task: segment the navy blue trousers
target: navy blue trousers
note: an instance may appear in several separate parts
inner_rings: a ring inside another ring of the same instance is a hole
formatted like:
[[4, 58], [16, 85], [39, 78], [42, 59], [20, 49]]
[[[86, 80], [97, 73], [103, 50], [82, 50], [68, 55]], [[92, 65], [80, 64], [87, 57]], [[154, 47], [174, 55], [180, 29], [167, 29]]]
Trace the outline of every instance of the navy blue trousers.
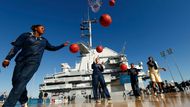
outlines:
[[93, 90], [94, 98], [95, 100], [99, 99], [100, 93], [99, 91], [98, 93], [99, 89], [98, 90], [99, 87], [99, 83], [101, 87], [106, 97], [106, 98], [110, 98], [110, 95], [108, 89], [107, 89], [105, 81], [103, 75], [99, 74], [100, 75], [92, 75], [92, 82]]
[[134, 94], [136, 97], [140, 96], [140, 90], [138, 82], [133, 82], [135, 83], [131, 82], [131, 86]]
[[29, 81], [30, 81], [34, 74], [37, 70], [40, 64], [41, 63], [31, 62], [24, 61], [22, 62], [17, 62], [15, 67], [14, 70], [12, 79], [12, 83], [13, 87], [10, 92], [8, 97], [3, 106], [4, 107], [15, 107], [15, 106], [18, 100], [21, 104], [22, 104], [26, 103], [28, 100], [26, 86]]

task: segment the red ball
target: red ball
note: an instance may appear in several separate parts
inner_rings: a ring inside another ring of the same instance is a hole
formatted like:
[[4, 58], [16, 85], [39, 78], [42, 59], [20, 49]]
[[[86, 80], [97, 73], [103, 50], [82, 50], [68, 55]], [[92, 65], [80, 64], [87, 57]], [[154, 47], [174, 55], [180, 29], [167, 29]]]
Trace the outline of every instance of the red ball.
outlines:
[[99, 45], [101, 46], [97, 46], [96, 49], [97, 52], [100, 53], [103, 51], [103, 46]]
[[80, 50], [80, 46], [79, 48], [78, 44], [71, 44], [69, 48], [70, 50], [70, 52], [75, 53], [79, 51]]
[[110, 0], [109, 3], [110, 6], [114, 6], [115, 4], [115, 0]]
[[112, 19], [110, 15], [108, 14], [104, 14], [100, 17], [99, 21], [102, 26], [107, 27], [112, 23]]
[[128, 69], [126, 63], [125, 65], [124, 63], [120, 65], [121, 72], [122, 71], [126, 71]]

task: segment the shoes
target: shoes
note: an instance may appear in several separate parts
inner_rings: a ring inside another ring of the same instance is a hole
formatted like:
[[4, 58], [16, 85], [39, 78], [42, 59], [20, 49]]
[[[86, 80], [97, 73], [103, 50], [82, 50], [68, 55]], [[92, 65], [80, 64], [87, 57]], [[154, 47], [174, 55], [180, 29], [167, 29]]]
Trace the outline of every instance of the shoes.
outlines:
[[111, 98], [107, 98], [107, 100], [113, 100]]
[[158, 96], [158, 93], [156, 92], [154, 92], [154, 96]]
[[108, 98], [107, 101], [109, 104], [112, 104], [112, 99], [110, 98]]
[[20, 106], [22, 107], [28, 107], [27, 104], [28, 103], [25, 103]]
[[98, 104], [102, 102], [100, 100], [96, 100], [96, 104], [97, 102]]
[[135, 98], [137, 99], [135, 100], [141, 100], [141, 97], [139, 96]]
[[105, 101], [105, 98], [102, 98], [101, 101]]
[[164, 94], [160, 94], [161, 99], [165, 100], [165, 95]]

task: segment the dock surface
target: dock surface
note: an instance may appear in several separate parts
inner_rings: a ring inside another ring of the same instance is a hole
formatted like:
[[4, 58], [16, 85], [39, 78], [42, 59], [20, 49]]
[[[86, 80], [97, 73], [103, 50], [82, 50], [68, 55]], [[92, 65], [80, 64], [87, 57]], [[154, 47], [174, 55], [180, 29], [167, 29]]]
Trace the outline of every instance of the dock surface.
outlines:
[[[112, 102], [111, 104], [106, 101], [108, 100], [102, 100], [100, 104], [95, 103], [95, 101], [93, 100], [84, 100], [76, 99], [76, 101], [75, 102], [71, 102], [67, 104], [54, 104], [44, 105], [40, 104], [34, 105], [30, 105], [27, 107], [190, 107], [190, 93], [185, 92], [181, 92], [179, 93], [169, 93], [156, 96], [148, 95], [144, 95], [141, 100], [136, 100], [134, 96], [128, 96], [125, 98], [124, 99], [122, 95], [120, 95], [112, 97]], [[1, 107], [2, 104], [0, 104], [0, 107]]]

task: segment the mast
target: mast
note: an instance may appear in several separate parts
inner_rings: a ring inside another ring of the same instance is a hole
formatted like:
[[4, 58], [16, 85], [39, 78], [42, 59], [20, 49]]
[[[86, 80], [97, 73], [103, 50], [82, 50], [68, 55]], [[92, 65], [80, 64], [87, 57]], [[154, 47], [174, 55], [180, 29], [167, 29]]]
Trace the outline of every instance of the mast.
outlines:
[[[88, 25], [89, 27], [89, 48], [92, 48], [92, 32], [91, 21], [89, 21]], [[88, 20], [90, 20], [90, 14], [89, 7], [88, 8]]]
[[92, 23], [97, 23], [97, 19], [90, 19], [90, 15], [89, 8], [88, 6], [88, 19], [87, 20], [83, 20], [81, 24], [80, 23], [81, 37], [88, 37], [89, 38], [88, 45], [89, 49], [93, 48], [92, 47]]

